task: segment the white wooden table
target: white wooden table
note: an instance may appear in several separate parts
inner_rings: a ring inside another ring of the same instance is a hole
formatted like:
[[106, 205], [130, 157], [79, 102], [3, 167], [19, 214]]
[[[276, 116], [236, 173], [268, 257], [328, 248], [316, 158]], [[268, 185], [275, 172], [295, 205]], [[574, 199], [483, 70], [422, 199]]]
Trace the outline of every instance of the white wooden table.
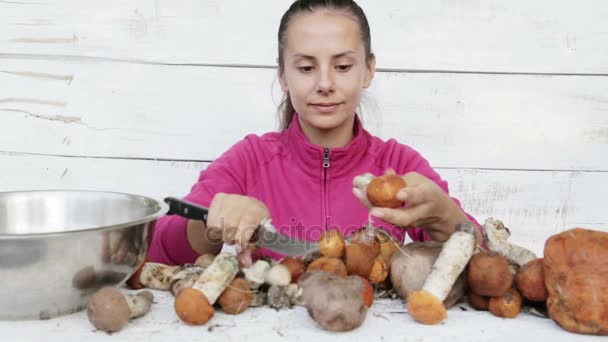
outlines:
[[324, 341], [451, 341], [503, 341], [516, 342], [534, 339], [553, 342], [605, 341], [603, 337], [572, 334], [558, 327], [552, 320], [522, 313], [515, 319], [496, 318], [487, 312], [475, 312], [465, 305], [457, 305], [448, 311], [448, 320], [437, 326], [427, 326], [414, 322], [406, 312], [401, 300], [376, 300], [363, 325], [354, 331], [342, 333], [334, 333], [323, 330], [311, 319], [303, 307], [279, 311], [267, 307], [250, 309], [237, 316], [230, 316], [218, 311], [212, 320], [203, 326], [189, 326], [182, 323], [173, 311], [173, 297], [167, 292], [154, 291], [155, 303], [147, 316], [133, 320], [122, 330], [111, 335], [94, 329], [87, 320], [86, 311], [44, 321], [0, 322], [0, 341], [58, 341], [62, 342], [124, 341], [263, 341], [286, 340], [319, 342]]

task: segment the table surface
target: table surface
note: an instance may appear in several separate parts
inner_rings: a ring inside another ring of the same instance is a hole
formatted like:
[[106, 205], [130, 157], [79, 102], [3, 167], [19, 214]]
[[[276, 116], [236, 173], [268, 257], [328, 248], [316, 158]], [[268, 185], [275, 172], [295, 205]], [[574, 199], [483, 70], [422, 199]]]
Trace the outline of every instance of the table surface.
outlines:
[[427, 326], [416, 323], [407, 313], [401, 300], [380, 299], [375, 301], [362, 326], [352, 331], [339, 333], [322, 330], [309, 316], [303, 306], [287, 310], [277, 311], [268, 307], [250, 308], [240, 315], [232, 316], [218, 311], [211, 321], [203, 326], [189, 326], [182, 323], [173, 311], [173, 296], [168, 292], [154, 290], [155, 300], [150, 312], [146, 316], [132, 320], [122, 331], [111, 334], [95, 330], [87, 320], [86, 311], [43, 321], [0, 322], [0, 331], [3, 341], [59, 341], [63, 342], [78, 341], [216, 341], [268, 341], [280, 339], [298, 341], [395, 341], [505, 341], [514, 342], [518, 338], [539, 338], [546, 341], [605, 341], [602, 337], [573, 334], [563, 330], [551, 320], [524, 312], [514, 319], [496, 318], [487, 312], [476, 312], [465, 304], [459, 304], [448, 310], [448, 318], [441, 325]]

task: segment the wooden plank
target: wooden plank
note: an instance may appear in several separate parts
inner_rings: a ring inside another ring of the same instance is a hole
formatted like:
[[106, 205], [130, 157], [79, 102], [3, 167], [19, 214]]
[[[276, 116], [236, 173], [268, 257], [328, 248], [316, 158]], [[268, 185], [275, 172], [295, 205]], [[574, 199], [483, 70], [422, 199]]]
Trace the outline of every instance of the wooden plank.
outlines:
[[[531, 249], [537, 253], [542, 253], [544, 242], [550, 235], [578, 226], [608, 231], [608, 219], [605, 214], [605, 204], [597, 199], [608, 198], [608, 172], [564, 172], [446, 169], [437, 169], [450, 184], [452, 195], [461, 200], [463, 207], [482, 223], [488, 217], [500, 218], [512, 231], [512, 241]], [[0, 176], [0, 191], [55, 189], [83, 189], [124, 192], [150, 196], [159, 200], [167, 196], [184, 196], [196, 181], [199, 173], [207, 164], [186, 162], [50, 157], [0, 154], [0, 163], [3, 167]]]
[[[387, 0], [383, 1], [361, 0], [360, 4], [366, 12], [371, 26], [373, 45], [380, 67], [396, 69], [481, 71], [493, 72], [608, 73], [608, 64], [604, 61], [608, 51], [608, 32], [605, 27], [605, 19], [608, 15], [608, 4], [601, 0], [591, 0], [583, 2], [527, 1], [499, 1]], [[280, 0], [252, 1], [207, 1], [185, 0], [180, 1], [144, 0], [135, 2], [109, 1], [94, 3], [71, 0], [39, 0], [31, 2], [0, 1], [0, 53], [87, 57], [167, 63], [250, 65], [274, 65], [276, 58], [276, 34], [281, 16], [290, 3]]]
[[[249, 68], [184, 67], [132, 64], [69, 62], [13, 59], [3, 61], [0, 74], [0, 151], [80, 156], [130, 157], [211, 161], [248, 133], [260, 134], [276, 129], [276, 107], [281, 95], [273, 70]], [[608, 122], [607, 77], [504, 75], [378, 73], [373, 85], [363, 100], [363, 115], [367, 129], [383, 138], [393, 137], [421, 151], [435, 166], [467, 168], [585, 170], [608, 170]]]

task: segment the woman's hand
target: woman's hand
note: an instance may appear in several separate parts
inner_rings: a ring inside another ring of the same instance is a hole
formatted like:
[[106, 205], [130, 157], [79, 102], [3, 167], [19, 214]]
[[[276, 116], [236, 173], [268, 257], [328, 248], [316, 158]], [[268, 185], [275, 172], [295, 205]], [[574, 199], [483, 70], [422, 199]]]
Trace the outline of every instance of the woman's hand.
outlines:
[[[394, 225], [405, 228], [422, 227], [434, 241], [444, 242], [452, 235], [457, 224], [468, 221], [468, 219], [464, 213], [452, 199], [435, 183], [421, 174], [411, 172], [402, 176], [407, 185], [397, 193], [396, 198], [405, 202], [405, 207], [396, 209], [372, 207], [367, 198], [365, 187], [355, 186], [353, 192], [358, 199], [371, 210], [370, 214]], [[390, 170], [386, 173], [395, 173]]]
[[269, 217], [269, 211], [265, 205], [260, 201], [251, 197], [240, 195], [218, 193], [214, 197], [210, 205], [209, 214], [207, 221], [207, 233], [209, 237], [215, 237], [216, 241], [220, 236], [223, 243], [230, 245], [236, 245], [236, 249], [239, 256], [239, 260], [244, 268], [252, 265], [251, 252], [255, 249], [255, 245], [249, 242], [262, 220]]

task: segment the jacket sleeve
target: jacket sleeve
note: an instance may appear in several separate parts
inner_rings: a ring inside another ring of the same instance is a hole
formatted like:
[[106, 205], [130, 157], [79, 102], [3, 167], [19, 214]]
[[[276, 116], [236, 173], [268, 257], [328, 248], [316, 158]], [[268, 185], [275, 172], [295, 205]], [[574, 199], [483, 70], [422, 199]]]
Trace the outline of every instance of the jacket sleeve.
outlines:
[[[246, 169], [248, 144], [246, 139], [236, 144], [209, 165], [205, 170], [201, 171], [198, 179], [184, 199], [209, 208], [214, 195], [221, 192], [225, 193], [246, 195], [247, 181], [244, 170]], [[199, 255], [192, 248], [187, 239], [187, 219], [176, 215], [167, 215], [157, 220], [152, 240], [148, 252], [148, 261], [174, 265], [194, 262]]]
[[[404, 173], [412, 172], [416, 172], [428, 178], [434, 182], [454, 201], [467, 217], [471, 223], [473, 223], [481, 233], [481, 226], [477, 220], [463, 209], [459, 200], [451, 196], [450, 196], [448, 184], [431, 166], [425, 158], [416, 151], [406, 146], [401, 156], [405, 159], [405, 164], [403, 168]], [[425, 241], [430, 240], [430, 236], [421, 228], [416, 228], [412, 229], [408, 229], [408, 234], [413, 241]]]

